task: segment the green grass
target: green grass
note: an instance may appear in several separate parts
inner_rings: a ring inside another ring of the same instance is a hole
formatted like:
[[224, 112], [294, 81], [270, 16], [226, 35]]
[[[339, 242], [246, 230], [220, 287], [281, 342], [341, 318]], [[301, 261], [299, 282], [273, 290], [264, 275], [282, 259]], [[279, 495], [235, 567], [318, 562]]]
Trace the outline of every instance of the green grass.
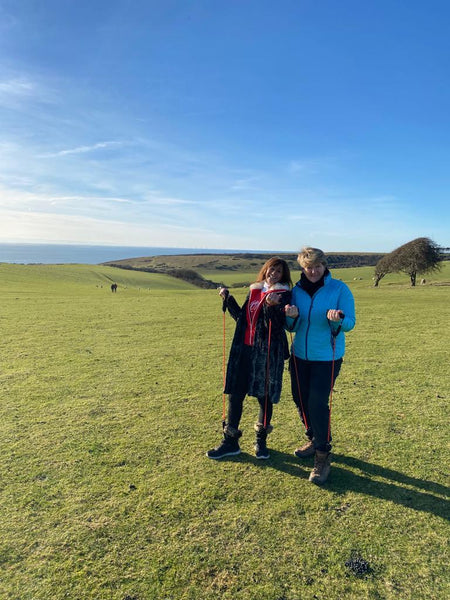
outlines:
[[146, 290], [187, 290], [197, 289], [193, 285], [178, 279], [166, 275], [141, 272], [96, 265], [17, 265], [0, 263], [0, 278], [8, 284], [3, 293], [37, 293], [65, 295], [71, 295], [79, 293], [97, 294], [102, 296], [105, 289], [109, 291], [112, 283], [116, 282], [122, 292], [129, 289]]
[[[406, 276], [388, 276], [374, 290], [369, 269], [334, 272], [351, 285], [357, 304], [357, 327], [349, 335], [346, 359], [333, 399], [334, 460], [329, 482], [321, 489], [307, 482], [312, 461], [299, 462], [292, 453], [302, 436], [286, 382], [279, 406], [275, 407], [270, 460], [258, 462], [253, 455], [253, 425], [257, 412], [255, 399], [246, 400], [242, 422], [242, 455], [218, 462], [206, 459], [204, 452], [220, 439], [221, 404], [222, 316], [217, 292], [200, 290], [166, 276], [88, 266], [0, 265], [1, 291], [0, 435], [2, 454], [0, 477], [0, 598], [19, 600], [82, 599], [102, 600], [195, 599], [287, 600], [440, 599], [448, 596], [448, 444], [447, 439], [449, 286], [450, 271], [447, 263], [442, 272], [429, 278], [432, 283], [411, 290]], [[365, 577], [357, 577], [345, 564], [357, 552], [372, 568]], [[227, 347], [233, 332], [233, 321], [227, 317]], [[112, 279], [120, 285], [116, 295], [108, 290]], [[246, 290], [238, 288], [236, 295], [241, 302]]]

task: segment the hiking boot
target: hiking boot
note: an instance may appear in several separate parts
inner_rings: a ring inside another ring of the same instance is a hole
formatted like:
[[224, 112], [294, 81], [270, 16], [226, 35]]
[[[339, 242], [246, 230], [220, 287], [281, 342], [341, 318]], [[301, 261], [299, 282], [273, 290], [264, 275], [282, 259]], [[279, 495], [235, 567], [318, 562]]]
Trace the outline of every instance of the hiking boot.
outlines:
[[239, 455], [241, 451], [238, 440], [241, 437], [242, 433], [239, 429], [235, 429], [227, 425], [224, 428], [224, 438], [220, 445], [215, 448], [210, 450], [206, 454], [208, 458], [215, 459], [219, 459], [228, 456]]
[[272, 431], [273, 427], [269, 425], [266, 429], [262, 423], [255, 423], [256, 438], [254, 446], [255, 448], [255, 455], [257, 459], [268, 459], [270, 456], [266, 443], [267, 435]]
[[309, 481], [319, 485], [325, 483], [327, 479], [330, 472], [331, 465], [330, 464], [330, 453], [316, 450], [315, 457], [314, 467], [309, 477]]
[[306, 458], [314, 455], [315, 453], [315, 449], [312, 440], [307, 440], [309, 441], [302, 446], [303, 447], [298, 448], [294, 451], [294, 455], [299, 458]]

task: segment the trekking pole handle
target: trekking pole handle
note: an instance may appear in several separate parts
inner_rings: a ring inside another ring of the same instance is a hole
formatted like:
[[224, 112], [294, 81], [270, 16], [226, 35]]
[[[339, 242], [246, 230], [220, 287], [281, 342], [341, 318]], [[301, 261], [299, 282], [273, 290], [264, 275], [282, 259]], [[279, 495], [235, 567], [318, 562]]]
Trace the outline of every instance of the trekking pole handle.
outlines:
[[226, 311], [228, 298], [229, 296], [229, 290], [225, 288], [224, 287], [223, 295], [223, 299], [222, 310], [225, 314]]
[[[338, 314], [340, 319], [344, 319], [345, 317], [345, 313], [343, 311], [339, 310], [338, 309]], [[327, 313], [328, 315], [328, 310]]]

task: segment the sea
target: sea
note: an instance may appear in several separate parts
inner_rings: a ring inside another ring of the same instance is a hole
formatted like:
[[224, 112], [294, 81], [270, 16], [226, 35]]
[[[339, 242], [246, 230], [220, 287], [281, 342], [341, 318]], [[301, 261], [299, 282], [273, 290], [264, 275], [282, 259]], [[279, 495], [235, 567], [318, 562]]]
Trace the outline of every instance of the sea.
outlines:
[[0, 243], [0, 263], [33, 264], [96, 264], [116, 260], [148, 256], [194, 254], [223, 254], [246, 253], [267, 253], [268, 251], [233, 249], [178, 248], [174, 247], [146, 247], [124, 246], [85, 245], [63, 244], [46, 244], [24, 243], [20, 244], [10, 243]]

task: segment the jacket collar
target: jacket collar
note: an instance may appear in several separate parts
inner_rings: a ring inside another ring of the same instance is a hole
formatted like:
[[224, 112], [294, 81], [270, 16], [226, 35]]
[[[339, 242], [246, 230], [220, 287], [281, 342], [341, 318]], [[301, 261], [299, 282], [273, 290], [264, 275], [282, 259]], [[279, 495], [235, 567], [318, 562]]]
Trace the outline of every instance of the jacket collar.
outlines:
[[[317, 286], [317, 289], [324, 286], [328, 284], [332, 278], [330, 271], [327, 269], [324, 274], [323, 279], [320, 280], [320, 285]], [[295, 285], [296, 287], [300, 287], [301, 289], [305, 289], [302, 285], [302, 277]], [[314, 283], [309, 285], [314, 286]]]
[[[271, 291], [278, 290], [287, 291], [290, 289], [288, 285], [284, 284], [277, 283], [272, 286], [268, 287], [267, 291]], [[257, 289], [263, 289], [264, 285], [265, 282], [257, 282], [250, 285], [250, 290]]]

